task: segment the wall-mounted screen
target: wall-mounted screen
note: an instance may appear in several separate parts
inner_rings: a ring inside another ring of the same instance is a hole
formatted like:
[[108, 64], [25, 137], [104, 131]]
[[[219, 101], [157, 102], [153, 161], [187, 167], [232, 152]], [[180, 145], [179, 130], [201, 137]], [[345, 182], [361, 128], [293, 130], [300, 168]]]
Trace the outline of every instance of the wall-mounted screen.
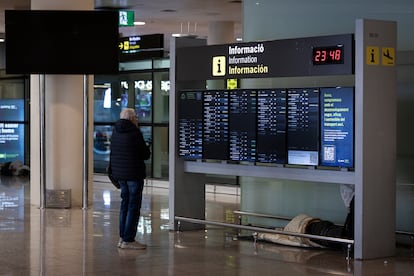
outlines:
[[159, 58], [163, 57], [164, 53], [164, 34], [151, 34], [147, 35], [124, 37], [120, 38], [119, 43], [119, 54], [121, 62], [133, 61], [147, 59], [155, 58]]
[[204, 91], [203, 96], [203, 158], [207, 159], [228, 160], [229, 156], [229, 92], [221, 90], [222, 91]]
[[199, 91], [185, 91], [181, 93], [180, 91], [178, 109], [179, 109], [178, 122], [178, 131], [179, 135], [178, 140], [179, 145], [178, 150], [178, 155], [183, 158], [192, 159], [202, 159], [203, 149], [202, 138], [203, 140], [203, 92]]
[[6, 55], [6, 71], [9, 75], [13, 73], [22, 74], [36, 73], [41, 74], [118, 74], [119, 61], [118, 48], [119, 37], [118, 24], [118, 11], [89, 11], [39, 10], [5, 10]]
[[229, 95], [229, 159], [235, 161], [243, 161], [256, 162], [256, 125], [257, 103], [257, 92], [254, 90], [230, 90]]
[[0, 122], [0, 163], [10, 162], [18, 160], [24, 163], [24, 127], [25, 127], [23, 123], [14, 123]]
[[297, 89], [289, 89], [287, 98], [288, 112], [287, 132], [288, 164], [297, 165], [318, 165], [318, 158], [319, 154], [318, 150], [319, 132], [319, 89], [315, 88], [301, 88]]
[[24, 100], [22, 99], [1, 99], [0, 102], [0, 120], [3, 121], [24, 121]]
[[287, 162], [286, 137], [287, 123], [287, 98], [285, 89], [266, 89], [257, 91], [257, 162], [268, 163], [286, 164]]
[[321, 135], [320, 165], [327, 166], [344, 167], [348, 168], [354, 166], [354, 131], [354, 91], [353, 87], [340, 87], [336, 88], [320, 88], [320, 94], [321, 116], [320, 115]]

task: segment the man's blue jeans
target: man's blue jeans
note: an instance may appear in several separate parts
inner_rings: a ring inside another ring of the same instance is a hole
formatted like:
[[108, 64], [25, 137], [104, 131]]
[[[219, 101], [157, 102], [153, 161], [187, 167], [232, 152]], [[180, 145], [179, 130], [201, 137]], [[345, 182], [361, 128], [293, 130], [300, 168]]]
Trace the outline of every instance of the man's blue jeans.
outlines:
[[124, 242], [130, 242], [134, 241], [136, 236], [139, 219], [142, 200], [142, 194], [144, 183], [144, 179], [134, 181], [130, 180], [126, 181], [119, 181], [121, 185], [121, 203], [119, 221], [119, 226], [120, 236]]

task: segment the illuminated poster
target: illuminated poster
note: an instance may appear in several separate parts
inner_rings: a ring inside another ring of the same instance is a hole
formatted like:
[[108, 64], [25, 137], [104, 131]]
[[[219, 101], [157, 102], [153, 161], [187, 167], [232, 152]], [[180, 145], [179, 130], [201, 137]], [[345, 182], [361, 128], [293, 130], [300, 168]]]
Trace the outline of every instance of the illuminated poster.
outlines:
[[10, 162], [17, 160], [24, 162], [24, 123], [0, 123], [0, 163]]
[[353, 156], [354, 150], [353, 132], [354, 124], [354, 112], [353, 108], [354, 104], [354, 92], [352, 87], [343, 87], [339, 88], [321, 88], [320, 98], [321, 110], [321, 145], [320, 160], [322, 166], [349, 167], [354, 167], [354, 160]]
[[2, 99], [0, 102], [0, 163], [10, 162], [17, 160], [24, 162], [24, 99]]
[[24, 100], [22, 99], [1, 99], [0, 102], [0, 120], [3, 121], [19, 121], [23, 122], [24, 120]]

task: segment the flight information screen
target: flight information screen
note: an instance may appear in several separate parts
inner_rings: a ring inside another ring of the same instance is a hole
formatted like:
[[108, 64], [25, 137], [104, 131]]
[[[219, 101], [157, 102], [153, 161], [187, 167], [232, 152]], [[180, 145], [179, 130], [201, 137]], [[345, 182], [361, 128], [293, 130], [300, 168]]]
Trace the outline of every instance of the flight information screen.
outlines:
[[288, 164], [301, 165], [318, 165], [318, 158], [319, 154], [318, 150], [319, 132], [319, 89], [313, 88], [301, 88], [297, 89], [289, 89], [287, 98], [288, 112], [288, 125], [287, 130], [288, 140], [287, 144], [288, 148]]
[[353, 87], [341, 87], [337, 88], [321, 88], [320, 93], [321, 117], [320, 116], [321, 134], [321, 143], [320, 162], [322, 166], [327, 166], [344, 167], [348, 168], [354, 166], [354, 134], [354, 91]]
[[179, 103], [178, 107], [179, 111], [178, 120], [179, 124], [178, 129], [179, 127], [179, 156], [183, 158], [192, 159], [201, 159], [203, 151], [202, 141], [203, 137], [203, 118], [202, 91], [186, 91], [184, 92], [180, 92]]
[[230, 90], [229, 93], [229, 159], [235, 161], [245, 161], [256, 162], [256, 121], [257, 99], [257, 92], [254, 90]]
[[286, 90], [282, 89], [266, 89], [266, 90], [257, 90], [257, 162], [287, 164], [286, 138], [287, 120], [287, 101]]
[[228, 91], [204, 91], [203, 96], [203, 158], [206, 159], [229, 160], [229, 95]]

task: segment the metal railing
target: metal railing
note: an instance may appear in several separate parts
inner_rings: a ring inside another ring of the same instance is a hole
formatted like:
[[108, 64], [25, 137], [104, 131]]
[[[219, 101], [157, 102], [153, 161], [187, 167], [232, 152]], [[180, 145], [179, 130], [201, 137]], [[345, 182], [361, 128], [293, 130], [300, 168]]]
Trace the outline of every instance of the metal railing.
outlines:
[[[312, 239], [316, 239], [347, 244], [347, 260], [349, 260], [352, 247], [354, 240], [341, 238], [323, 236], [308, 234], [292, 232], [274, 229], [269, 229], [261, 227], [248, 226], [244, 225], [236, 224], [226, 223], [215, 221], [206, 220], [190, 218], [178, 216], [175, 216], [175, 220], [177, 221], [178, 231], [180, 231], [181, 222], [186, 222], [198, 224], [211, 225], [240, 229], [255, 232], [263, 232], [277, 234], [281, 234], [290, 236], [294, 236]], [[256, 235], [255, 237], [255, 243], [256, 241]]]

